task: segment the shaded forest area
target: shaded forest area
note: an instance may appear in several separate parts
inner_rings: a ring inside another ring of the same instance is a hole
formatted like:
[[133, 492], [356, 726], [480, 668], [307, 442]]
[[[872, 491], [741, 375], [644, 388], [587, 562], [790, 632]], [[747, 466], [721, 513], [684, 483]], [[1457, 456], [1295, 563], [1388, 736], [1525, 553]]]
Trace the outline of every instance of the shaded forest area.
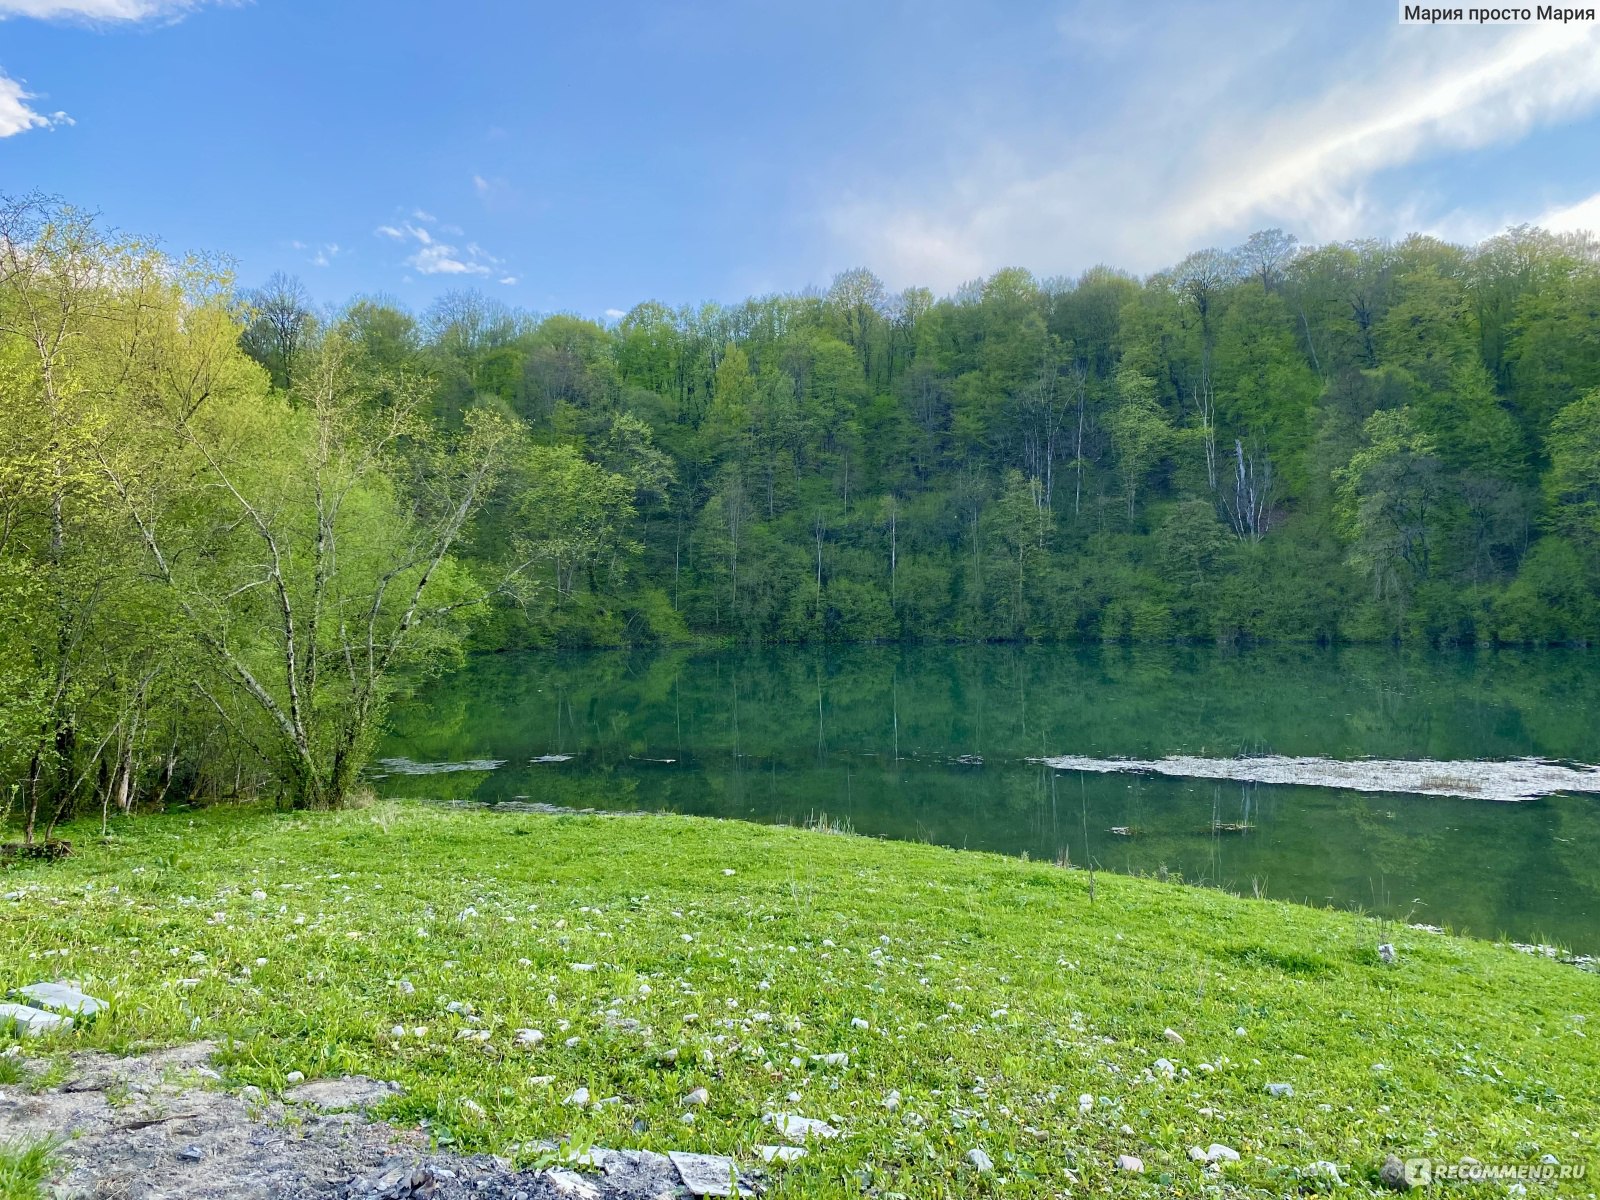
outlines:
[[842, 273], [825, 292], [674, 309], [646, 302], [609, 326], [566, 315], [532, 319], [470, 292], [447, 296], [419, 319], [385, 300], [362, 300], [320, 323], [289, 279], [260, 292], [245, 345], [285, 388], [304, 349], [327, 327], [343, 328], [388, 368], [431, 378], [433, 416], [446, 428], [485, 406], [521, 421], [537, 444], [526, 477], [483, 516], [479, 546], [498, 551], [512, 532], [542, 544], [541, 591], [481, 632], [482, 645], [611, 645], [712, 635], [741, 641], [1011, 639], [1395, 640], [1440, 643], [1588, 643], [1600, 625], [1600, 244], [1522, 227], [1470, 249], [1423, 237], [1302, 248], [1280, 231], [1259, 232], [1233, 251], [1203, 250], [1144, 280], [1103, 266], [1067, 281], [1007, 269], [941, 300], [916, 287], [894, 295], [864, 269]]
[[513, 312], [474, 292], [451, 292], [419, 316], [380, 296], [319, 312], [293, 278], [241, 293], [224, 262], [171, 255], [45, 197], [0, 200], [0, 827], [17, 818], [31, 843], [90, 800], [101, 812], [271, 788], [296, 807], [338, 807], [356, 786], [394, 694], [471, 649], [716, 641], [1162, 640], [1588, 644], [1600, 628], [1600, 242], [1520, 228], [1470, 249], [1426, 238], [1305, 248], [1274, 230], [1143, 279], [1103, 267], [1064, 281], [1007, 269], [940, 300], [922, 288], [891, 294], [866, 270], [840, 274], [827, 291], [676, 310], [646, 302], [613, 323]]

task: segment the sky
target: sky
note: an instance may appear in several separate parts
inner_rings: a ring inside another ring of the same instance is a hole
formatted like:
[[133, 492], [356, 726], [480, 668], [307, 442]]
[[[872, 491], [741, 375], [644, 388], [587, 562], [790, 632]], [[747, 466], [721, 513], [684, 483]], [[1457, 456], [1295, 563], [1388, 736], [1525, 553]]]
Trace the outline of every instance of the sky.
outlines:
[[0, 193], [43, 192], [99, 213], [111, 227], [159, 238], [168, 249], [230, 255], [244, 287], [282, 270], [299, 276], [320, 303], [382, 293], [420, 310], [451, 288], [476, 287], [515, 307], [607, 318], [652, 298], [672, 305], [826, 286], [836, 271], [865, 265], [896, 289], [918, 284], [942, 293], [1008, 265], [1069, 277], [1099, 263], [1150, 273], [1201, 247], [1235, 245], [1257, 228], [1281, 227], [1308, 243], [1424, 232], [1470, 243], [1525, 221], [1560, 230], [1600, 228], [1600, 25], [1403, 26], [1393, 0], [1216, 0], [1210, 3], [903, 0], [546, 5], [500, 0], [0, 0]]

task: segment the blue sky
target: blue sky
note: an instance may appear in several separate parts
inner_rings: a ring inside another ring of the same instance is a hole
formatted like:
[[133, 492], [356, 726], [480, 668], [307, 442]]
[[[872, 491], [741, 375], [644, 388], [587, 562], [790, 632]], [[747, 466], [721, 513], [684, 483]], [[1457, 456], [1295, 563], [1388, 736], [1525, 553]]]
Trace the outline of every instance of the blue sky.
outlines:
[[673, 304], [824, 285], [841, 268], [865, 264], [895, 287], [922, 283], [940, 291], [1007, 265], [1071, 275], [1099, 262], [1153, 271], [1204, 245], [1233, 245], [1253, 229], [1280, 225], [1308, 241], [1426, 232], [1472, 241], [1524, 220], [1564, 229], [1600, 227], [1600, 26], [1402, 27], [1390, 0], [1208, 4], [871, 2], [543, 5], [507, 0], [254, 0], [0, 0], [0, 192], [51, 192], [171, 247], [231, 254], [245, 286], [280, 268], [298, 274], [321, 302], [381, 291], [420, 309], [450, 287], [476, 286], [518, 307], [601, 316], [653, 297]]

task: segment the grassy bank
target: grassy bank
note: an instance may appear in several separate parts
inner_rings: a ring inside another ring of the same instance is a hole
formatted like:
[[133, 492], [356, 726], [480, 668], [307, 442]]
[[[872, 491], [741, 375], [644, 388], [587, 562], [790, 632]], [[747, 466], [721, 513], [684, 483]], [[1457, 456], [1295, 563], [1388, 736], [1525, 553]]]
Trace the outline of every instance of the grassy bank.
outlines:
[[[382, 1111], [397, 1123], [427, 1122], [441, 1140], [463, 1149], [499, 1149], [560, 1133], [589, 1144], [736, 1153], [775, 1139], [759, 1120], [774, 1108], [832, 1121], [846, 1133], [775, 1173], [778, 1196], [886, 1195], [1272, 1195], [1333, 1188], [1309, 1164], [1332, 1161], [1356, 1193], [1373, 1189], [1385, 1153], [1508, 1162], [1595, 1163], [1600, 1096], [1600, 977], [1496, 947], [1327, 912], [1134, 879], [1084, 873], [975, 853], [697, 819], [496, 814], [382, 805], [324, 817], [221, 811], [129, 823], [104, 847], [77, 830], [80, 852], [64, 864], [19, 866], [0, 875], [0, 988], [67, 976], [115, 1000], [110, 1013], [60, 1044], [116, 1048], [205, 1037], [224, 1040], [227, 1086], [283, 1087], [289, 1074], [371, 1073], [406, 1089]], [[1185, 1150], [1218, 1142], [1242, 1159], [1209, 1175]], [[620, 1102], [581, 1109], [562, 1101], [579, 1088]], [[1584, 1184], [1529, 1185], [1529, 1194], [1590, 1194]], [[1143, 1158], [1143, 1175], [1116, 1169], [1121, 1154]], [[1400, 961], [1380, 963], [1378, 941], [1393, 940]], [[966, 1159], [976, 1148], [996, 1164], [981, 1174]], [[684, 1096], [703, 1086], [710, 1102], [686, 1109]], [[1452, 1192], [1505, 1195], [1504, 1184]]]

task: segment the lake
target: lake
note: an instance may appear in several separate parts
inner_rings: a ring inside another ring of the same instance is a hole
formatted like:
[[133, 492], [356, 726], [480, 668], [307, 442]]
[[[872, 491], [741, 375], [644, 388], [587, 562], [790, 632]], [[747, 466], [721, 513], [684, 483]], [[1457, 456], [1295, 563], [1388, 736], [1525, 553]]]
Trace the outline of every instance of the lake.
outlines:
[[1056, 647], [974, 646], [809, 648], [492, 655], [475, 658], [396, 708], [379, 757], [459, 768], [418, 775], [377, 767], [380, 794], [495, 804], [512, 801], [612, 810], [660, 810], [756, 821], [842, 825], [860, 834], [993, 851], [1122, 872], [1162, 875], [1239, 892], [1351, 908], [1481, 936], [1557, 943], [1584, 953], [1600, 952], [1600, 795], [1556, 795], [1516, 802], [1049, 768], [1031, 759], [1058, 756], [1157, 758], [1168, 755], [1487, 760], [1532, 756], [1590, 764], [1600, 759], [1600, 656], [1581, 652], [1419, 652], [1366, 648]]

